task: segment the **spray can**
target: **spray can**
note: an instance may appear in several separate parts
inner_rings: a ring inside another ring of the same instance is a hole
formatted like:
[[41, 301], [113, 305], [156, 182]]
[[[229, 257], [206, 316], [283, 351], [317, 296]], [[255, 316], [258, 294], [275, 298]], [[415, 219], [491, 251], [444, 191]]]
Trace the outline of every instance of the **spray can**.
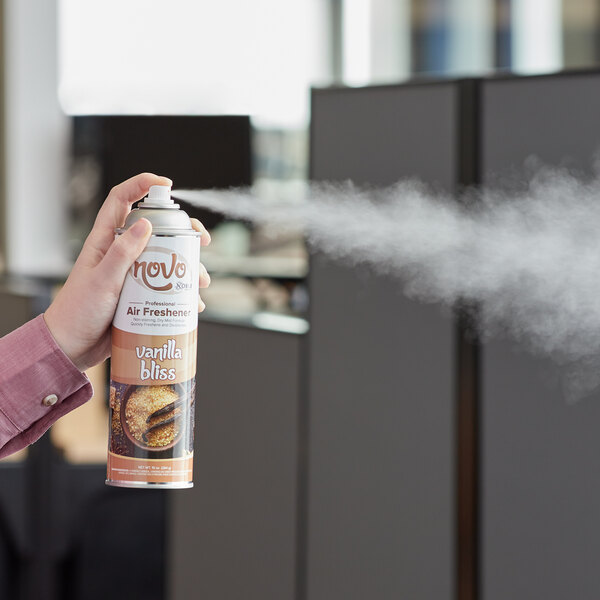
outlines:
[[152, 235], [146, 247], [127, 274], [112, 324], [112, 342], [110, 400], [110, 425], [106, 483], [113, 486], [128, 487], [192, 488], [193, 438], [197, 334], [200, 234], [192, 229], [189, 217], [171, 198], [169, 186], [152, 186], [147, 197], [129, 214], [123, 228], [115, 230], [117, 236], [142, 217], [148, 219], [152, 225]]

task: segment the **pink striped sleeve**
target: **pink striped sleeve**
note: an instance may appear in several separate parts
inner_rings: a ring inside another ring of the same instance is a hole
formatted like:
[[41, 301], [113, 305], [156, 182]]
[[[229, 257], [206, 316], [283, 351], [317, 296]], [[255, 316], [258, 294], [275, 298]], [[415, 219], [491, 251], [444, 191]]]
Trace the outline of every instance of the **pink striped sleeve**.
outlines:
[[81, 373], [59, 347], [48, 330], [42, 314], [31, 321], [0, 339], [0, 457], [13, 453], [36, 441], [57, 419], [90, 399], [93, 392], [89, 379]]

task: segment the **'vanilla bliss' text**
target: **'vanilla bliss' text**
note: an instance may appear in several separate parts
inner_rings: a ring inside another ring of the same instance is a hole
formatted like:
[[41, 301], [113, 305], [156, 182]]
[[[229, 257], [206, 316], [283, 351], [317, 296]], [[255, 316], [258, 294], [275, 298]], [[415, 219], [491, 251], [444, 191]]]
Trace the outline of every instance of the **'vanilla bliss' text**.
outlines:
[[167, 342], [160, 347], [148, 347], [144, 345], [135, 347], [136, 356], [140, 361], [140, 380], [174, 380], [176, 376], [176, 368], [165, 368], [159, 363], [166, 360], [175, 360], [183, 358], [181, 348], [177, 348], [175, 339], [168, 339]]

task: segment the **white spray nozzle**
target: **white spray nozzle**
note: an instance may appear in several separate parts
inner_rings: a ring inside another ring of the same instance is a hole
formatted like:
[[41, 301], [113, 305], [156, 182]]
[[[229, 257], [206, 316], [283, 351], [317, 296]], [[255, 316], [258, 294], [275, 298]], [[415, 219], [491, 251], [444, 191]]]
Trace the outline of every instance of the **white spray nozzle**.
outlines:
[[161, 209], [179, 209], [179, 204], [176, 204], [171, 197], [171, 187], [169, 186], [154, 185], [150, 187], [147, 197], [138, 205], [138, 208]]
[[173, 201], [171, 197], [171, 187], [169, 186], [155, 185], [150, 187], [148, 195], [145, 201], [150, 204], [161, 205], [173, 205]]

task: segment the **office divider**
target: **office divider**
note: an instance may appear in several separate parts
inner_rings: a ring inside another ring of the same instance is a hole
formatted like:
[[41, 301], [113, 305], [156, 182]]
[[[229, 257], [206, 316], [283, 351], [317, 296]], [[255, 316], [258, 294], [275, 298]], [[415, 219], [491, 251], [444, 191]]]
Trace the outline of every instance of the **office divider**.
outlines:
[[[455, 550], [454, 533], [454, 421], [454, 322], [452, 314], [403, 298], [399, 280], [379, 275], [365, 266], [351, 267], [317, 254], [312, 255], [309, 280], [311, 302], [308, 367], [306, 539], [306, 598], [313, 600], [380, 598], [394, 597], [444, 599], [453, 598]], [[357, 184], [390, 185], [405, 176], [416, 176], [452, 191], [459, 185], [459, 132], [460, 83], [449, 82], [369, 88], [318, 90], [313, 93], [311, 129], [311, 180], [352, 181]], [[378, 235], [368, 230], [363, 235]]]
[[[549, 360], [533, 356], [521, 347], [506, 340], [491, 340], [483, 346], [481, 411], [482, 545], [481, 597], [486, 600], [543, 598], [549, 600], [571, 597], [583, 600], [597, 597], [600, 580], [595, 558], [600, 554], [600, 480], [597, 475], [600, 452], [598, 429], [600, 421], [600, 392], [570, 404], [562, 393], [559, 368]], [[600, 72], [584, 72], [541, 77], [488, 79], [481, 82], [480, 111], [481, 174], [484, 183], [498, 185], [521, 171], [528, 157], [536, 156], [547, 165], [561, 165], [589, 175], [593, 167], [594, 156], [600, 148], [600, 122], [598, 118], [598, 99], [600, 95]]]
[[[302, 597], [308, 600], [403, 597], [416, 599], [451, 598], [463, 599], [595, 598], [600, 582], [594, 563], [600, 551], [600, 484], [597, 477], [599, 412], [598, 394], [570, 405], [561, 390], [559, 368], [549, 360], [535, 357], [508, 340], [487, 340], [481, 345], [469, 333], [469, 320], [459, 312], [454, 317], [435, 306], [422, 305], [401, 297], [401, 283], [363, 267], [353, 268], [314, 252], [310, 268], [311, 324], [308, 348], [306, 500], [302, 515], [307, 528], [299, 548], [305, 584]], [[589, 173], [600, 144], [597, 99], [600, 95], [600, 72], [590, 71], [533, 77], [492, 77], [483, 79], [436, 81], [389, 86], [314, 90], [311, 130], [311, 177], [316, 180], [347, 180], [381, 187], [412, 175], [452, 191], [464, 184], [502, 185], [523, 178], [526, 159], [534, 155], [547, 164], [573, 167]]]

